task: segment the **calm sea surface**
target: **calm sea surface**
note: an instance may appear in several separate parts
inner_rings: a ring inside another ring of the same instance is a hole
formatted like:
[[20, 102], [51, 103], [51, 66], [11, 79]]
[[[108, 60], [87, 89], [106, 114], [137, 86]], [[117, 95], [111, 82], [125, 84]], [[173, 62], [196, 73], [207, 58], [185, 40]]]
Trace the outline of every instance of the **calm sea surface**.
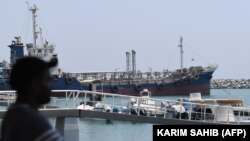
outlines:
[[[111, 121], [111, 123], [107, 123], [107, 121], [102, 119], [80, 118], [79, 119], [80, 140], [83, 141], [135, 141], [152, 141], [152, 124], [148, 124], [136, 123], [120, 121]], [[229, 89], [227, 90], [213, 89], [210, 96], [204, 96], [201, 98], [243, 98], [244, 100], [245, 106], [250, 106], [250, 89]], [[164, 97], [155, 97], [153, 98], [170, 99], [175, 100], [181, 97], [179, 96], [168, 96]], [[51, 123], [55, 123], [55, 119], [50, 119]]]

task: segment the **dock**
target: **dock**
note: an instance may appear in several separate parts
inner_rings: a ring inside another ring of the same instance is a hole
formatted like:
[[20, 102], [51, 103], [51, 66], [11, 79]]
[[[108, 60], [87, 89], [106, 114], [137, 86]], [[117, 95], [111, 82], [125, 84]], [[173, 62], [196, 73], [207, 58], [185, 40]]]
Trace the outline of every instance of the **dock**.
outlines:
[[[176, 101], [161, 99], [156, 99], [150, 98], [150, 100], [155, 101], [155, 104], [150, 106], [155, 106], [155, 110], [148, 114], [144, 114], [144, 115], [139, 112], [135, 114], [132, 113], [133, 108], [139, 111], [144, 109], [142, 102], [146, 100], [140, 97], [129, 96], [114, 94], [99, 92], [90, 91], [68, 90], [56, 90], [52, 92], [65, 92], [65, 98], [52, 97], [50, 103], [40, 108], [40, 111], [47, 117], [56, 117], [56, 123], [55, 127], [64, 137], [74, 141], [79, 141], [79, 129], [78, 120], [80, 117], [95, 118], [111, 120], [126, 121], [137, 123], [163, 124], [168, 125], [206, 125], [217, 124], [238, 125], [242, 124], [246, 125], [250, 125], [250, 122], [241, 122], [237, 120], [236, 121], [237, 117], [229, 117], [233, 115], [213, 115], [216, 117], [223, 117], [227, 120], [222, 121], [216, 120], [216, 118], [211, 119], [209, 113], [204, 112], [199, 113], [200, 117], [199, 119], [195, 119], [190, 115], [194, 114], [191, 111], [187, 112], [187, 117], [180, 116], [178, 117], [174, 117], [169, 115], [170, 111], [166, 110], [167, 106], [163, 104], [170, 103], [175, 104], [173, 103], [185, 104], [185, 102], [180, 101]], [[91, 110], [87, 109], [87, 103], [91, 102], [93, 103], [97, 102], [92, 98], [97, 96], [101, 96], [103, 100], [99, 103], [110, 106], [113, 109], [108, 111], [96, 110]], [[2, 91], [0, 95], [5, 95], [5, 97], [15, 97], [14, 91]], [[131, 99], [135, 99], [138, 103], [139, 102], [137, 107], [132, 107], [131, 105], [127, 105], [131, 102]], [[122, 112], [117, 112], [117, 108], [115, 111], [115, 107], [120, 107], [119, 111], [122, 107], [126, 107], [130, 111]], [[11, 99], [10, 100], [0, 101], [5, 102], [7, 106], [16, 100]], [[6, 111], [6, 110], [0, 111], [0, 118], [4, 118], [3, 117]], [[198, 103], [190, 103], [189, 107], [191, 108]], [[79, 108], [80, 103], [84, 103], [83, 108]], [[207, 105], [201, 105], [206, 108]], [[224, 108], [231, 108], [229, 107], [221, 107]], [[92, 101], [89, 100], [92, 99]]]

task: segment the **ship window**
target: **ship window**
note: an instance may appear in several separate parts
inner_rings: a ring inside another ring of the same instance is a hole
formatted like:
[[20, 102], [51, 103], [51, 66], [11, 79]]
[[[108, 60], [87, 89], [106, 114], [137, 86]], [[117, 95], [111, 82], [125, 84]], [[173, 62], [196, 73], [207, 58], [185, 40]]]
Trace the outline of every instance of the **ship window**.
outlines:
[[42, 50], [40, 49], [39, 48], [38, 53], [42, 53]]
[[50, 53], [53, 53], [53, 49], [50, 49]]

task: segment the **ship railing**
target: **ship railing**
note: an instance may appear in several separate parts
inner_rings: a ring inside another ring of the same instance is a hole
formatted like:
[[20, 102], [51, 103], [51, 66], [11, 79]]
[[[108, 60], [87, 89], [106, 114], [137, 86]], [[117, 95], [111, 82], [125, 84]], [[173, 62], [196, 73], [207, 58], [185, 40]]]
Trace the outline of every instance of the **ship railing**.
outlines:
[[[160, 80], [168, 78], [174, 74], [182, 74], [181, 70], [179, 69], [175, 69], [177, 70], [170, 71], [166, 70], [160, 71], [140, 72], [121, 71], [107, 72], [98, 72], [80, 73], [71, 73], [65, 72], [63, 73], [69, 74], [73, 77], [75, 77], [79, 79], [80, 80], [87, 80], [89, 79], [106, 81], [125, 80], [125, 81], [130, 80], [153, 80], [160, 79]], [[202, 72], [203, 69], [205, 69], [205, 72], [213, 71], [219, 66], [215, 64], [216, 65], [210, 65], [207, 67], [203, 68], [200, 66], [193, 67], [193, 71], [191, 68], [184, 68], [185, 71], [186, 69], [185, 73], [190, 74], [195, 73]], [[201, 67], [201, 69], [198, 68]]]
[[[169, 100], [165, 99], [149, 98], [123, 95], [107, 93], [90, 91], [66, 90], [65, 93], [65, 97], [55, 99], [58, 101], [65, 101], [63, 105], [54, 105], [56, 106], [60, 106], [68, 108], [76, 108], [82, 101], [85, 107], [87, 103], [96, 103], [97, 101], [100, 103], [111, 107], [111, 112], [115, 112], [120, 111], [117, 113], [142, 116], [146, 116], [166, 118], [170, 119], [185, 120], [204, 122], [229, 124], [230, 123], [239, 124], [242, 122], [250, 122], [250, 107], [243, 107], [221, 106], [208, 104], [187, 102], [183, 101]], [[101, 101], [94, 99], [95, 95], [101, 97]], [[63, 92], [61, 91], [52, 91], [55, 92]], [[137, 104], [131, 104], [135, 102]], [[89, 98], [92, 97], [92, 100]]]
[[213, 64], [209, 65], [209, 66], [205, 68], [205, 72], [211, 72], [216, 70], [217, 69], [219, 65], [217, 64]]
[[[111, 106], [127, 106], [127, 103], [124, 101], [128, 101], [129, 99], [135, 97], [133, 96], [119, 95], [117, 94], [107, 93], [91, 91], [87, 91], [71, 90], [54, 90], [51, 92], [56, 93], [61, 93], [63, 96], [62, 92], [64, 92], [64, 96], [60, 97], [53, 97], [51, 102], [55, 107], [74, 108], [75, 108], [81, 104], [79, 103], [95, 103], [97, 102]], [[101, 99], [96, 99], [96, 97], [98, 97]], [[61, 104], [62, 102], [63, 104], [63, 105]]]
[[15, 102], [16, 98], [16, 91], [0, 91], [0, 106], [9, 106], [10, 104]]
[[[202, 122], [217, 123], [230, 124], [228, 123], [240, 124], [243, 122], [250, 122], [250, 107], [243, 107], [221, 106], [213, 105], [209, 104], [197, 103], [188, 102], [180, 100], [172, 100], [131, 96], [115, 94], [99, 92], [91, 91], [67, 90], [53, 90], [53, 93], [59, 93], [63, 95], [63, 97], [52, 97], [50, 103], [44, 106], [44, 108], [76, 108], [82, 103], [84, 103], [82, 110], [86, 110], [87, 103], [94, 105], [94, 104], [98, 103], [106, 107], [110, 107], [109, 111], [103, 110], [102, 111], [114, 113], [125, 114], [140, 116], [160, 117], [161, 118], [180, 120], [184, 120]], [[0, 91], [0, 94], [10, 98], [4, 101], [7, 102], [7, 106], [15, 101], [11, 97], [16, 95], [15, 91]]]
[[9, 106], [10, 104], [15, 102], [16, 98], [16, 91], [0, 91], [0, 106]]
[[163, 70], [165, 71], [144, 72], [129, 72], [125, 71], [107, 72], [102, 72], [84, 73], [64, 73], [69, 74], [73, 77], [75, 77], [79, 79], [80, 80], [86, 80], [90, 79], [97, 80], [109, 81], [116, 80], [125, 80], [123, 81], [132, 80], [152, 80], [159, 79], [161, 80], [169, 77], [172, 73], [172, 72]]

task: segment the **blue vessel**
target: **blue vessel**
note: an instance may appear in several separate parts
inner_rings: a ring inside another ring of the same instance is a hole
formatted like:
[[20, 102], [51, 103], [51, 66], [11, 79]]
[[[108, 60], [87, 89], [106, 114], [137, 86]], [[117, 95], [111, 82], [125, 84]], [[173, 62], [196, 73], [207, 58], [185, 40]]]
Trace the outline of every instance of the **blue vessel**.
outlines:
[[[15, 40], [13, 40], [11, 45], [9, 45], [10, 49], [10, 65], [6, 62], [0, 62], [0, 90], [11, 90], [11, 88], [9, 84], [9, 78], [12, 64], [17, 60], [25, 56], [24, 53], [24, 46], [22, 42], [20, 37], [15, 37]], [[80, 82], [75, 78], [70, 76], [70, 74], [65, 73], [61, 72], [60, 68], [56, 67], [51, 70], [50, 71], [53, 82], [53, 89], [58, 90], [66, 90], [73, 89], [82, 90], [84, 86], [80, 84]], [[39, 46], [35, 44], [28, 44], [26, 45], [28, 53], [28, 56], [35, 56], [44, 60], [49, 60], [52, 58], [57, 58], [57, 54], [55, 53], [54, 52], [54, 46], [46, 42], [41, 46]]]
[[[210, 81], [215, 70], [216, 70], [217, 66], [200, 67], [202, 66], [186, 68], [183, 67], [183, 46], [182, 44], [183, 40], [181, 36], [179, 47], [181, 54], [181, 68], [174, 71], [165, 70], [160, 72], [141, 72], [136, 70], [136, 57], [135, 59], [136, 52], [132, 49], [132, 60], [129, 53], [130, 52], [126, 52], [127, 71], [103, 72], [94, 72], [72, 73], [64, 73], [58, 66], [51, 70], [51, 74], [53, 81], [53, 90], [90, 90], [94, 89], [89, 85], [93, 85], [93, 82], [99, 82], [95, 84], [97, 91], [101, 91], [110, 93], [114, 93], [128, 95], [134, 95], [138, 96], [140, 91], [144, 89], [148, 89], [152, 94], [154, 96], [181, 95], [189, 95], [190, 93], [199, 92], [204, 95], [210, 94]], [[57, 53], [55, 53], [55, 47], [47, 41], [42, 42], [42, 44], [37, 44], [37, 39], [42, 33], [41, 28], [38, 29], [36, 22], [36, 17], [37, 7], [34, 5], [28, 9], [32, 12], [33, 26], [33, 43], [26, 44], [27, 52], [28, 54], [26, 56], [35, 56], [42, 59], [46, 61], [50, 60], [52, 58], [57, 58]], [[24, 46], [21, 41], [21, 37], [16, 37], [9, 46], [10, 50], [10, 65], [6, 62], [0, 62], [0, 90], [11, 90], [9, 83], [9, 76], [11, 69], [12, 64], [17, 60], [25, 56], [24, 52]], [[65, 96], [58, 93], [56, 93], [55, 96]], [[133, 65], [131, 67], [131, 60]]]
[[[42, 29], [37, 27], [36, 19], [37, 15], [36, 13], [38, 9], [35, 4], [34, 6], [30, 7], [29, 8], [32, 14], [33, 36], [33, 43], [30, 43], [26, 44], [27, 51], [27, 55], [24, 54], [24, 45], [21, 41], [21, 37], [15, 37], [15, 40], [12, 41], [11, 45], [7, 46], [10, 48], [10, 63], [4, 62], [0, 62], [0, 90], [11, 90], [11, 88], [9, 84], [9, 79], [11, 68], [11, 67], [16, 61], [17, 60], [25, 56], [34, 56], [44, 60], [44, 61], [48, 61], [53, 58], [57, 58], [57, 53], [55, 53], [55, 46], [47, 41], [41, 41], [41, 45], [37, 43], [38, 38], [39, 36], [42, 40]], [[76, 78], [72, 77], [71, 78], [69, 74], [62, 73], [60, 68], [56, 67], [52, 69], [51, 68], [50, 72], [53, 79], [53, 89], [59, 90], [72, 89], [77, 89], [82, 90], [83, 88], [79, 81], [76, 80]]]
[[[157, 96], [180, 95], [189, 95], [190, 93], [194, 93], [198, 92], [204, 95], [210, 95], [210, 81], [215, 70], [217, 66], [209, 66], [205, 68], [199, 67], [191, 67], [182, 72], [179, 70], [172, 72], [159, 72], [156, 74], [147, 72], [145, 73], [140, 72], [134, 74], [131, 72], [105, 72], [81, 73], [82, 76], [92, 76], [92, 80], [99, 80], [102, 82], [99, 84], [97, 84], [97, 89], [106, 92], [111, 93], [115, 93], [127, 95], [139, 96], [139, 92], [144, 89], [148, 89], [152, 94], [152, 96]], [[84, 82], [85, 80], [79, 81]], [[104, 78], [103, 76], [108, 76]]]
[[160, 72], [141, 72], [136, 70], [136, 52], [132, 49], [132, 58], [129, 52], [126, 52], [126, 59], [127, 67], [126, 71], [104, 72], [99, 72], [77, 73], [71, 75], [80, 78], [80, 82], [84, 82], [87, 80], [99, 80], [101, 83], [97, 87], [98, 90], [102, 90], [109, 93], [115, 93], [127, 95], [139, 96], [139, 92], [144, 89], [151, 91], [153, 96], [181, 95], [188, 95], [191, 93], [195, 93], [199, 92], [203, 95], [210, 95], [210, 82], [212, 78], [214, 72], [217, 68], [217, 65], [211, 65], [207, 67], [194, 66], [187, 68], [183, 68], [183, 40], [181, 36], [180, 40], [180, 44], [178, 46], [180, 49], [180, 68], [174, 71], [164, 70]]

